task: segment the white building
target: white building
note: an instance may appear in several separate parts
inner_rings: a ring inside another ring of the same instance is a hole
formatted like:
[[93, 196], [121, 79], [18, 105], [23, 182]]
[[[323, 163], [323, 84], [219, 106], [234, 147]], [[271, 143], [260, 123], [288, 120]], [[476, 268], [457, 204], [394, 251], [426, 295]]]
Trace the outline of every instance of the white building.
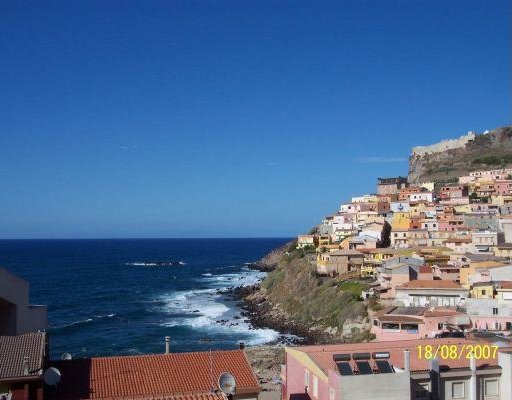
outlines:
[[442, 280], [414, 280], [395, 287], [396, 301], [406, 306], [439, 307], [454, 307], [464, 305], [465, 301], [468, 297], [469, 292], [454, 281]]

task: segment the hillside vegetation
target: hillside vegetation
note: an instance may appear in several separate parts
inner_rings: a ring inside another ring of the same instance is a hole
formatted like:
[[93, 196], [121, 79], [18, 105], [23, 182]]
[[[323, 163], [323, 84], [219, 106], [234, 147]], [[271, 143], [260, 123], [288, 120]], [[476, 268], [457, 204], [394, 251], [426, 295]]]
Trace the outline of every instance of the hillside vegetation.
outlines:
[[[341, 282], [332, 278], [320, 278], [316, 276], [314, 261], [314, 254], [308, 254], [301, 250], [294, 249], [292, 244], [289, 252], [283, 253], [275, 269], [266, 276], [261, 285], [261, 290], [266, 299], [297, 322], [321, 330], [325, 330], [337, 334], [341, 334], [345, 322], [363, 323], [367, 315], [366, 304], [360, 299], [361, 291], [367, 287], [365, 283], [357, 281], [349, 281]], [[351, 334], [353, 338], [367, 333], [356, 331]]]

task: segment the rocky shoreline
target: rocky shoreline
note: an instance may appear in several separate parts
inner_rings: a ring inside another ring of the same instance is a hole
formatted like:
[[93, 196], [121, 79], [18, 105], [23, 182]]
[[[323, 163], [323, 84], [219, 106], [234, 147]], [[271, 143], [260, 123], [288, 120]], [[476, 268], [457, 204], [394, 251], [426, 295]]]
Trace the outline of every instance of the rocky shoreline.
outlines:
[[[275, 298], [276, 293], [267, 293], [268, 289], [265, 280], [253, 286], [237, 287], [225, 293], [236, 301], [242, 311], [241, 316], [256, 328], [270, 328], [284, 335], [294, 335], [290, 341], [286, 340], [286, 344], [327, 344], [342, 343], [355, 340], [366, 340], [366, 337], [356, 337], [352, 328], [358, 324], [350, 326], [346, 329], [337, 327], [327, 326], [319, 320], [324, 316], [313, 318], [309, 316], [308, 321], [302, 321], [302, 314], [292, 314], [279, 303]], [[295, 290], [290, 288], [307, 282], [303, 290], [315, 290], [319, 283], [311, 281], [309, 266], [303, 257], [296, 254], [294, 242], [289, 242], [265, 255], [262, 259], [256, 262], [245, 264], [249, 268], [269, 273], [277, 269], [284, 271], [292, 269], [297, 272], [289, 280], [290, 274], [280, 278], [285, 280], [288, 287], [282, 288], [286, 291]], [[292, 301], [310, 301], [310, 299], [293, 296]], [[282, 301], [287, 301], [288, 297], [280, 295]], [[354, 317], [350, 314], [344, 321]], [[331, 319], [333, 310], [331, 305], [330, 314]], [[350, 296], [346, 300], [349, 307]], [[271, 278], [274, 286], [275, 276]], [[327, 283], [324, 288], [331, 289]]]
[[266, 298], [262, 292], [259, 284], [249, 286], [233, 288], [229, 293], [235, 300], [239, 301], [239, 305], [242, 310], [242, 317], [247, 318], [255, 328], [268, 328], [273, 329], [283, 334], [296, 336], [297, 340], [291, 340], [292, 344], [299, 344], [308, 345], [326, 343], [332, 343], [343, 342], [342, 338], [323, 329], [295, 321], [291, 316], [274, 305]]

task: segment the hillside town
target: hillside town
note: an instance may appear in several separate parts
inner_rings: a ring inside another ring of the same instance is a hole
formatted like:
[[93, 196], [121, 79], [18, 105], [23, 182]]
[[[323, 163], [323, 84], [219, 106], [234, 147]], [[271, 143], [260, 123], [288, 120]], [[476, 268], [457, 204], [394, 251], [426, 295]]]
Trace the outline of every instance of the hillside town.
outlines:
[[384, 310], [374, 315], [372, 331], [378, 341], [460, 336], [473, 330], [483, 330], [507, 335], [512, 333], [512, 169], [474, 171], [465, 176], [460, 176], [457, 183], [440, 186], [431, 181], [416, 185], [409, 184], [406, 177], [378, 178], [377, 193], [353, 197], [350, 203], [341, 204], [338, 212], [325, 218], [312, 234], [297, 236], [297, 248], [315, 249], [317, 274], [329, 276], [342, 280], [360, 277], [369, 280], [368, 288], [361, 293], [365, 300], [377, 299]]

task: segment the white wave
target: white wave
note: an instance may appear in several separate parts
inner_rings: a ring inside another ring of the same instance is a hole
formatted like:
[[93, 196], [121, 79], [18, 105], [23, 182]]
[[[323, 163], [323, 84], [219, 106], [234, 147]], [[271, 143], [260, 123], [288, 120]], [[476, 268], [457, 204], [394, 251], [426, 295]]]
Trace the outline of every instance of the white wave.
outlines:
[[[276, 341], [280, 336], [279, 332], [269, 329], [256, 329], [240, 315], [233, 302], [225, 302], [226, 299], [214, 289], [202, 289], [200, 290], [180, 291], [169, 294], [156, 299], [156, 303], [159, 311], [164, 311], [170, 314], [179, 314], [183, 315], [160, 323], [161, 326], [170, 327], [178, 327], [176, 326], [188, 327], [202, 331], [207, 331], [209, 335], [216, 332], [223, 333], [228, 333], [234, 336], [240, 335], [241, 340], [250, 345], [258, 345]], [[229, 307], [233, 304], [233, 308]]]
[[236, 273], [227, 273], [215, 275], [208, 273], [203, 274], [199, 280], [201, 283], [205, 283], [209, 285], [217, 288], [221, 288], [228, 289], [240, 286], [251, 286], [260, 282], [264, 277], [265, 273], [259, 271], [247, 270], [244, 269], [242, 272]]
[[60, 326], [53, 327], [53, 329], [62, 329], [78, 325], [91, 323], [94, 320], [91, 318], [87, 318], [87, 319], [76, 321], [71, 322]]
[[104, 318], [111, 318], [117, 315], [114, 313], [110, 313], [112, 314], [102, 315], [95, 315], [94, 317], [99, 319]]
[[217, 332], [235, 337], [239, 336], [242, 341], [249, 345], [259, 345], [271, 342], [280, 342], [283, 336], [275, 330], [266, 328], [262, 329], [254, 328], [245, 318], [240, 315], [235, 303], [218, 292], [220, 291], [241, 286], [251, 286], [261, 281], [266, 274], [262, 272], [243, 267], [240, 272], [229, 272], [218, 274], [206, 272], [197, 277], [197, 282], [205, 289], [178, 291], [163, 295], [154, 299], [153, 308], [161, 312], [176, 315], [167, 321], [160, 322], [160, 326], [171, 327], [189, 327], [199, 331], [204, 331], [209, 337]]

